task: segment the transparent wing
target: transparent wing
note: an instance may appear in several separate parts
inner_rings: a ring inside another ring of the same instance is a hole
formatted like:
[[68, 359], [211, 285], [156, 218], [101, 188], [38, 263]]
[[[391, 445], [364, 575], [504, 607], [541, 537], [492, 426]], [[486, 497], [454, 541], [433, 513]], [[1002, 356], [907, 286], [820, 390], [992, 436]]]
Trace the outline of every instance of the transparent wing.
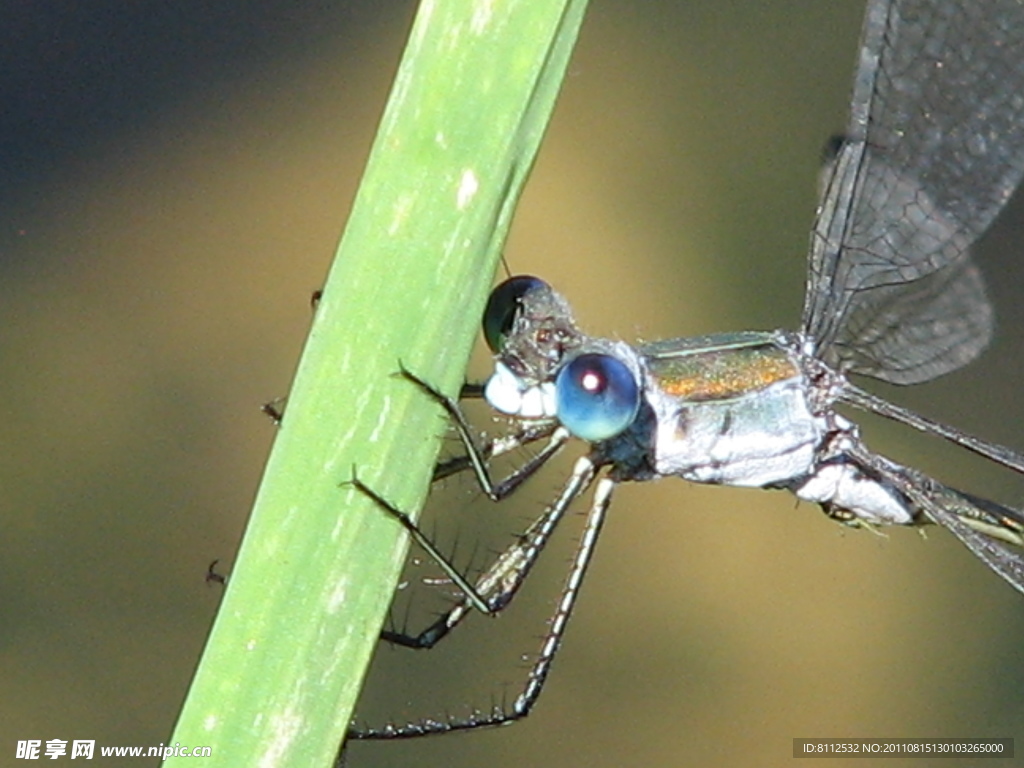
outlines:
[[811, 240], [809, 272], [802, 327], [817, 345], [818, 355], [836, 367], [903, 384], [921, 382], [955, 369], [977, 356], [991, 338], [993, 318], [980, 275], [970, 261], [969, 246], [989, 225], [1008, 200], [1024, 172], [1024, 6], [1014, 0], [871, 0], [868, 5], [853, 91], [850, 122], [828, 175]]
[[926, 508], [925, 512], [937, 523], [947, 528], [984, 563], [1019, 591], [1024, 592], [1024, 553], [1020, 548], [1023, 541], [1021, 534], [1024, 529], [1024, 516], [1021, 511], [945, 487], [936, 500], [936, 504]]
[[900, 384], [911, 384], [929, 380], [968, 363], [984, 348], [991, 336], [994, 319], [991, 307], [986, 299], [981, 274], [969, 259], [961, 259], [911, 282], [892, 286], [881, 286], [861, 292], [848, 308], [845, 324], [831, 349], [831, 362], [862, 374]]
[[1021, 511], [944, 486], [913, 470], [904, 469], [899, 473], [910, 481], [903, 489], [933, 522], [944, 527], [952, 533], [976, 556], [1017, 590], [1024, 592], [1024, 532], [1024, 515]]
[[977, 557], [1019, 591], [1024, 591], [1024, 512], [944, 486], [919, 471], [899, 465], [879, 455], [869, 452], [862, 445], [853, 447], [848, 454], [862, 467], [869, 469], [884, 481], [901, 492], [928, 520], [949, 530]]

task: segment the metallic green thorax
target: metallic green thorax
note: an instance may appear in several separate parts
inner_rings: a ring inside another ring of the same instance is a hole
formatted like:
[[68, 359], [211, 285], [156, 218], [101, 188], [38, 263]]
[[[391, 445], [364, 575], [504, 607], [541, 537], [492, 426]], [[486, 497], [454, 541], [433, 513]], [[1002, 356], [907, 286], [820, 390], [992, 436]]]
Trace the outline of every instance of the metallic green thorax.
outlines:
[[754, 393], [782, 381], [800, 376], [800, 370], [789, 354], [777, 344], [772, 333], [747, 332], [697, 337], [660, 342], [644, 346], [642, 350], [649, 363], [649, 371], [657, 386], [666, 394], [693, 402], [731, 399]]

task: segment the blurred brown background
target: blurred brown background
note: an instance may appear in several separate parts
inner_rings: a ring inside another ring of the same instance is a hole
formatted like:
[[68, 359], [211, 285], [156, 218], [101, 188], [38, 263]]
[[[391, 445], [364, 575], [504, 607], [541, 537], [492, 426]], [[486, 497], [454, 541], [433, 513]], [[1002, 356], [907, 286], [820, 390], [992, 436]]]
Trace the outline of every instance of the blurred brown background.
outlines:
[[[258, 406], [286, 389], [310, 319], [309, 293], [319, 286], [335, 247], [414, 11], [413, 2], [198, 3], [5, 4], [0, 38], [0, 400], [3, 404], [0, 521], [0, 765], [13, 764], [14, 739], [93, 738], [102, 744], [154, 745], [167, 739], [220, 596], [202, 577], [211, 559], [230, 566], [274, 431]], [[534, 716], [511, 729], [405, 743], [355, 745], [349, 766], [789, 765], [793, 736], [1018, 736], [1024, 716], [1024, 601], [943, 532], [847, 532], [786, 494], [696, 487], [672, 480], [620, 490], [561, 656]], [[827, 135], [843, 128], [862, 2], [595, 2], [505, 255], [513, 271], [539, 273], [564, 290], [587, 330], [628, 339], [796, 326], [819, 150]], [[477, 617], [449, 648], [426, 654], [385, 650], [366, 694], [363, 717], [400, 719], [467, 709], [516, 692], [521, 654], [535, 651], [572, 542], [568, 536], [497, 625]], [[981, 257], [1002, 322], [997, 344], [973, 368], [911, 391], [873, 390], [987, 438], [1024, 448], [1018, 381], [1024, 373], [1024, 311], [1019, 300], [1022, 208], [1018, 200], [985, 243]], [[1020, 505], [1022, 482], [934, 441], [865, 418], [870, 444], [964, 488]], [[557, 470], [535, 481], [515, 509], [474, 505], [472, 482], [452, 481], [438, 495], [432, 527], [468, 557], [480, 520], [496, 519], [496, 546], [530, 517], [561, 480]], [[471, 373], [487, 373], [482, 355]]]

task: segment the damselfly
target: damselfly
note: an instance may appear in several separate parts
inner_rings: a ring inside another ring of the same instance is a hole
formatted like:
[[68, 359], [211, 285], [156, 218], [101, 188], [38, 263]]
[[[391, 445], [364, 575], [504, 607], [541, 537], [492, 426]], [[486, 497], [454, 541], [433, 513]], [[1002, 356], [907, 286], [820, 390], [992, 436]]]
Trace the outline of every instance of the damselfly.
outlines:
[[[477, 449], [457, 404], [440, 396], [471, 451], [468, 459], [491, 498], [504, 497], [574, 437], [589, 445], [561, 492], [534, 524], [473, 585], [451, 572], [465, 597], [420, 636], [386, 633], [385, 639], [415, 647], [431, 647], [474, 608], [493, 613], [508, 605], [571, 503], [594, 487], [587, 523], [547, 637], [521, 693], [509, 706], [461, 721], [430, 721], [352, 734], [364, 738], [404, 737], [505, 723], [527, 715], [543, 686], [577, 596], [615, 487], [620, 483], [674, 475], [693, 482], [789, 490], [847, 525], [941, 525], [950, 531], [990, 568], [1024, 592], [1024, 513], [956, 490], [867, 449], [855, 424], [834, 410], [842, 402], [932, 433], [1024, 474], [1024, 455], [961, 433], [873, 395], [849, 382], [851, 373], [906, 386], [927, 381], [967, 365], [990, 342], [994, 315], [969, 250], [1010, 198], [1024, 172], [1024, 4], [1013, 0], [871, 0], [867, 7], [847, 126], [824, 173], [816, 220], [811, 235], [808, 281], [799, 331], [749, 332], [632, 345], [580, 332], [566, 300], [537, 277], [515, 277], [498, 286], [490, 297], [482, 326], [497, 367], [482, 394], [494, 408], [523, 422], [515, 438]], [[495, 453], [542, 438], [549, 441], [535, 459], [500, 484], [489, 481], [487, 459]], [[434, 557], [444, 560], [407, 518], [393, 510]]]

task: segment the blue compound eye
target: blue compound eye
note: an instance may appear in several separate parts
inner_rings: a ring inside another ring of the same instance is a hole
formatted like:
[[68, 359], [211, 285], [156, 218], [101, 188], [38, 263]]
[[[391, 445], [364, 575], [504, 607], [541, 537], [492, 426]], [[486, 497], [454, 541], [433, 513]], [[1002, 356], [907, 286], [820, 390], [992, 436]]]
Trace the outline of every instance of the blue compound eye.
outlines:
[[575, 358], [560, 370], [556, 380], [556, 407], [559, 420], [575, 436], [591, 442], [606, 440], [619, 434], [631, 424], [638, 412], [640, 401], [639, 386], [631, 370], [617, 358], [603, 354], [584, 354]]
[[547, 287], [546, 282], [531, 276], [516, 276], [505, 281], [493, 289], [488, 300], [483, 317], [483, 332], [489, 348], [495, 353], [500, 352], [519, 315], [522, 311], [523, 299], [529, 292]]

